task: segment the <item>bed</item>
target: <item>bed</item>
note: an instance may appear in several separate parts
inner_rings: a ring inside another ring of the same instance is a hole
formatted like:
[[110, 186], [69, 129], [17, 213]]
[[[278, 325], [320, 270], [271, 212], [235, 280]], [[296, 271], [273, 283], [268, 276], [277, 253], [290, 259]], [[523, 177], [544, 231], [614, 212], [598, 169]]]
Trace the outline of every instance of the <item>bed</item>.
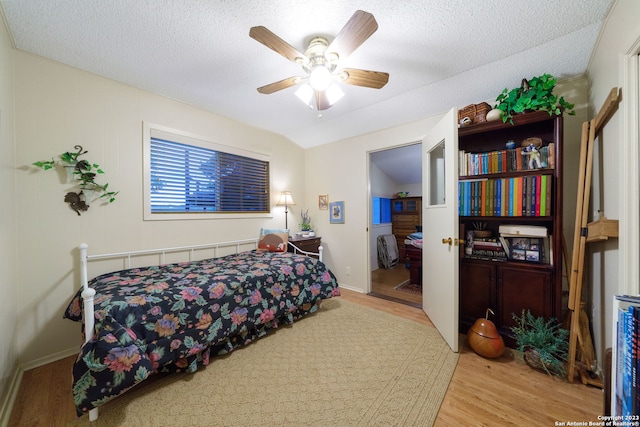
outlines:
[[[90, 421], [98, 418], [98, 407], [159, 372], [196, 372], [200, 366], [207, 365], [213, 356], [224, 354], [249, 343], [281, 325], [290, 324], [301, 317], [316, 311], [321, 301], [340, 294], [336, 278], [322, 261], [322, 247], [317, 255], [299, 250], [283, 253], [281, 244], [276, 252], [259, 248], [258, 239], [195, 246], [88, 256], [87, 244], [80, 245], [80, 276], [82, 287], [72, 299], [65, 312], [65, 317], [83, 323], [84, 341], [73, 367], [73, 395], [78, 417], [89, 411]], [[106, 258], [122, 258], [128, 267], [87, 280], [87, 262]], [[132, 258], [160, 254], [159, 265], [130, 268]], [[189, 262], [164, 263], [165, 255], [183, 251], [189, 254]], [[195, 260], [197, 254], [206, 249], [213, 250], [213, 256]], [[220, 251], [234, 249], [232, 253], [219, 256]], [[254, 249], [244, 250], [247, 244], [253, 244]]]

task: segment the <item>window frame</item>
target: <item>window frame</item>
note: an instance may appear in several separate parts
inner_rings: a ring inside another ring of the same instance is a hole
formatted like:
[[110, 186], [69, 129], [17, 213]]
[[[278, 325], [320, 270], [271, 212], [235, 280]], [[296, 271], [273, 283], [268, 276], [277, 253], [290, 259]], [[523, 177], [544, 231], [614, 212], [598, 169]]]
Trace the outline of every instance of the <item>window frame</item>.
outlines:
[[269, 155], [213, 142], [204, 137], [191, 133], [155, 124], [143, 122], [143, 220], [186, 220], [219, 219], [266, 218], [272, 218], [271, 183], [271, 168], [269, 168], [268, 205], [268, 212], [230, 212], [218, 211], [208, 212], [152, 213], [151, 208], [151, 139], [156, 138], [179, 143], [246, 157], [271, 163]]
[[[372, 226], [386, 226], [392, 224], [392, 198], [384, 196], [371, 196], [371, 208], [372, 214], [371, 218], [372, 222]], [[381, 200], [383, 199], [388, 201], [388, 211], [389, 217], [388, 215], [389, 222], [382, 222], [383, 216], [381, 213], [380, 218], [381, 222], [376, 223], [376, 216], [375, 214], [376, 210], [374, 206], [377, 199], [379, 203], [379, 212], [382, 213], [383, 206]]]

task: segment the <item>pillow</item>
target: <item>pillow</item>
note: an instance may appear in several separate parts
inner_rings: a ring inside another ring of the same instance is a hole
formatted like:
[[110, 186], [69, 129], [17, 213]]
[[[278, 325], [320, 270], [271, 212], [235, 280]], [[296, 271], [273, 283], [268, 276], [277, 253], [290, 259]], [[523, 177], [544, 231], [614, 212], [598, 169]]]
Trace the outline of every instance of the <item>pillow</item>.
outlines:
[[258, 243], [258, 250], [268, 251], [273, 252], [286, 252], [289, 235], [289, 229], [261, 229], [260, 235]]

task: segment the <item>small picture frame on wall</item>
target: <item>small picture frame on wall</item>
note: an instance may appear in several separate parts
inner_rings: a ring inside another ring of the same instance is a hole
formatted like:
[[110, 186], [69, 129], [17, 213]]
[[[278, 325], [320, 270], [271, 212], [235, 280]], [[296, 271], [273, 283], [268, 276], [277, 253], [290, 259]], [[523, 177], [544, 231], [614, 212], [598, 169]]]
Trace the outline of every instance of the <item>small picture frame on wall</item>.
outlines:
[[328, 195], [326, 194], [322, 195], [319, 195], [318, 198], [318, 205], [320, 210], [327, 210], [328, 208]]
[[342, 224], [345, 222], [344, 217], [344, 201], [340, 201], [336, 202], [331, 202], [329, 205], [330, 224]]

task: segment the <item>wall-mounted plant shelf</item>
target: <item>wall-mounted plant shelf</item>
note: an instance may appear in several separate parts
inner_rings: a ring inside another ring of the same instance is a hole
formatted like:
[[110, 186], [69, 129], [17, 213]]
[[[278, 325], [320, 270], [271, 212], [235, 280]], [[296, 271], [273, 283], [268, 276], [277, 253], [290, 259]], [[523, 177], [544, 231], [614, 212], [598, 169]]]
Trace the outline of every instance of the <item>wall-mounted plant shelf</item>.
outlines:
[[108, 190], [109, 183], [100, 184], [95, 181], [96, 176], [104, 173], [99, 165], [79, 158], [88, 152], [79, 145], [74, 146], [75, 152], [66, 152], [59, 155], [59, 160], [51, 159], [52, 160], [34, 162], [33, 165], [46, 170], [50, 170], [60, 166], [65, 169], [67, 177], [67, 182], [73, 183], [78, 187], [78, 191], [70, 191], [65, 196], [64, 201], [80, 216], [82, 211], [87, 211], [92, 201], [101, 199], [110, 203], [114, 201], [118, 192]]

